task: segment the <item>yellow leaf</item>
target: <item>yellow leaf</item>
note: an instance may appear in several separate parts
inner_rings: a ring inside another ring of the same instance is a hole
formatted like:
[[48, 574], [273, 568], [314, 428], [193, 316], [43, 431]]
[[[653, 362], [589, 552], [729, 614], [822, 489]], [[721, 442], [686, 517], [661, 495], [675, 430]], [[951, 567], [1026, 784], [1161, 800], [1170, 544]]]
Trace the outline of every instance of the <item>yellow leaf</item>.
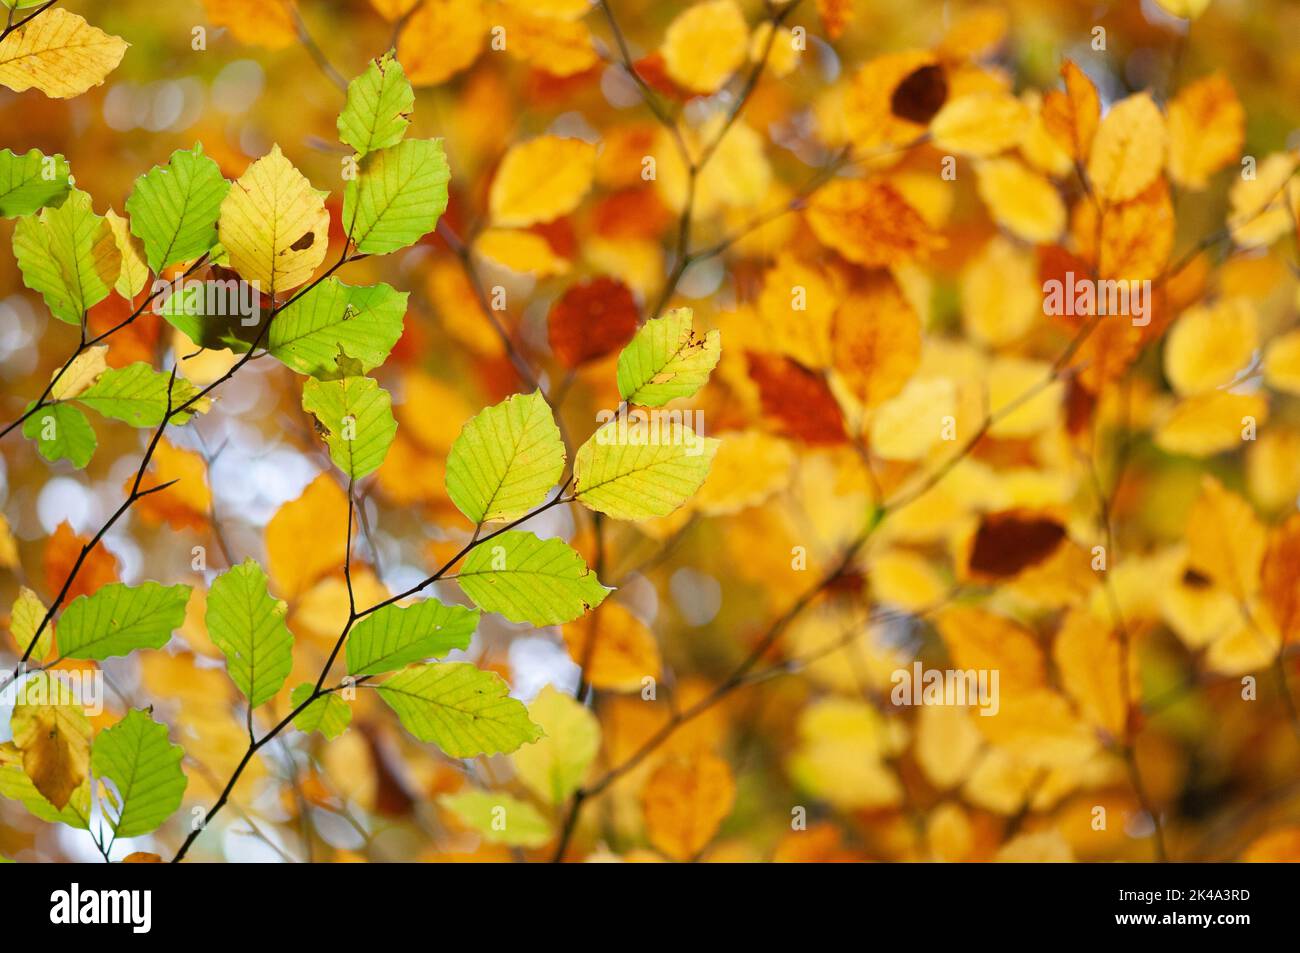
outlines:
[[548, 684], [528, 707], [529, 718], [543, 729], [544, 735], [538, 741], [522, 747], [510, 756], [516, 774], [524, 786], [544, 802], [553, 806], [561, 805], [582, 783], [598, 751], [600, 742], [600, 727], [595, 714], [578, 702]]
[[107, 354], [109, 349], [107, 345], [99, 345], [87, 349], [75, 358], [53, 386], [49, 396], [51, 400], [58, 401], [72, 400], [93, 385], [107, 369]]
[[1267, 246], [1291, 229], [1294, 221], [1288, 202], [1294, 207], [1300, 204], [1300, 190], [1291, 180], [1297, 166], [1297, 156], [1292, 153], [1273, 153], [1258, 163], [1254, 178], [1238, 177], [1229, 190], [1230, 210], [1226, 221], [1237, 244], [1247, 248]]
[[952, 606], [939, 615], [937, 625], [952, 658], [955, 669], [998, 670], [1000, 691], [1005, 695], [1024, 692], [1044, 686], [1046, 678], [1045, 665], [1042, 653], [1032, 634], [1008, 618], [969, 606]]
[[1071, 158], [1085, 163], [1089, 156], [1100, 119], [1100, 100], [1094, 84], [1073, 61], [1066, 60], [1060, 69], [1066, 89], [1049, 91], [1044, 98], [1042, 112], [1044, 126]]
[[119, 37], [108, 34], [89, 24], [81, 16], [53, 6], [0, 40], [0, 84], [20, 92], [34, 87], [52, 98], [71, 98], [103, 83], [107, 75], [117, 67], [129, 45]]
[[854, 263], [871, 267], [887, 267], [926, 256], [933, 250], [943, 246], [943, 239], [934, 233], [922, 217], [893, 186], [880, 181], [842, 180], [832, 182], [818, 190], [811, 200], [807, 212], [808, 222], [818, 239]]
[[1188, 565], [1219, 584], [1243, 602], [1258, 589], [1260, 566], [1266, 543], [1265, 533], [1249, 503], [1237, 495], [1225, 489], [1219, 481], [1208, 475], [1202, 478], [1202, 491], [1189, 513], [1185, 535], [1188, 545]]
[[1050, 181], [1015, 158], [997, 158], [981, 161], [976, 165], [977, 191], [995, 221], [1022, 239], [1036, 243], [1049, 243], [1055, 240], [1066, 224], [1066, 209], [1061, 197]]
[[[772, 40], [765, 70], [766, 74], [778, 79], [787, 76], [795, 70], [799, 64], [802, 50], [797, 46], [793, 32], [788, 28], [781, 26]], [[768, 41], [772, 31], [772, 22], [764, 20], [753, 31], [749, 47], [749, 59], [755, 63], [759, 62], [768, 46]]]
[[846, 298], [836, 311], [832, 334], [833, 363], [837, 374], [856, 398], [868, 407], [875, 406], [899, 393], [915, 371], [920, 360], [921, 336], [920, 321], [892, 277], [885, 275], [870, 281]]
[[1167, 106], [1169, 141], [1168, 167], [1171, 178], [1181, 186], [1197, 190], [1205, 188], [1210, 174], [1237, 160], [1240, 155], [1245, 133], [1245, 114], [1231, 83], [1224, 74], [1217, 72], [1185, 86]]
[[479, 56], [490, 24], [480, 0], [424, 0], [407, 22], [399, 37], [397, 53], [409, 80], [415, 86], [437, 85], [470, 66]]
[[145, 257], [142, 243], [130, 233], [128, 220], [109, 208], [105, 216], [112, 231], [114, 239], [121, 256], [121, 269], [115, 285], [115, 290], [126, 299], [133, 299], [143, 288], [149, 276], [149, 269]]
[[588, 682], [597, 688], [615, 692], [640, 691], [646, 678], [659, 679], [661, 672], [660, 652], [655, 637], [648, 627], [620, 604], [608, 601], [596, 612], [567, 624], [562, 627], [563, 637], [570, 656], [577, 665], [585, 664], [585, 676]]
[[547, 135], [511, 147], [498, 168], [489, 193], [489, 203], [493, 224], [503, 227], [524, 227], [537, 223], [551, 221], [576, 209], [592, 185], [595, 169], [596, 148], [581, 140]]
[[328, 244], [329, 216], [324, 204], [325, 192], [317, 191], [282, 153], [278, 145], [274, 145], [270, 153], [252, 163], [233, 185], [222, 204], [219, 222], [219, 239], [228, 253], [230, 264], [245, 280], [259, 282], [261, 293], [273, 295], [296, 287], [307, 281], [325, 256]]
[[146, 521], [156, 525], [164, 520], [174, 529], [189, 527], [201, 531], [206, 528], [212, 505], [212, 495], [207, 482], [207, 465], [203, 457], [195, 451], [179, 448], [164, 438], [159, 441], [151, 462], [151, 474], [141, 485], [146, 489], [174, 481], [168, 488], [153, 493], [137, 502], [137, 510]]
[[19, 567], [19, 556], [16, 541], [7, 517], [0, 513], [0, 568], [13, 569]]
[[[311, 482], [299, 497], [283, 505], [268, 523], [265, 531], [268, 571], [281, 597], [291, 601], [323, 575], [342, 568], [345, 552], [345, 536], [348, 524], [346, 496], [329, 473], [322, 473]], [[305, 539], [314, 540], [311, 546], [302, 545]]]
[[990, 363], [988, 381], [988, 411], [995, 418], [988, 432], [995, 437], [1025, 437], [1032, 436], [1048, 428], [1059, 420], [1064, 391], [1062, 381], [1050, 381], [1050, 368], [1047, 363], [1015, 357], [999, 357]]
[[1247, 431], [1262, 427], [1268, 416], [1268, 405], [1264, 397], [1258, 394], [1241, 394], [1224, 391], [1212, 391], [1187, 398], [1179, 402], [1158, 426], [1155, 438], [1156, 445], [1167, 452], [1203, 457], [1240, 447]]
[[475, 242], [475, 249], [478, 254], [513, 271], [543, 277], [566, 273], [569, 269], [569, 263], [554, 253], [545, 238], [532, 232], [500, 228], [492, 228], [484, 231]]
[[790, 444], [780, 438], [755, 429], [742, 432], [725, 433], [720, 436], [721, 442], [705, 482], [692, 501], [693, 508], [708, 516], [736, 513], [764, 502], [789, 484], [795, 454]]
[[[19, 655], [25, 652], [46, 613], [47, 609], [35, 592], [25, 586], [21, 586], [10, 613], [9, 628]], [[46, 660], [52, 646], [54, 627], [52, 622], [47, 624], [31, 653], [31, 658], [36, 664]]]
[[984, 746], [983, 738], [974, 723], [980, 717], [967, 709], [954, 706], [922, 706], [918, 712], [917, 733], [914, 754], [920, 768], [931, 783], [941, 790], [952, 788], [963, 781], [973, 769], [980, 751]]
[[1174, 390], [1184, 396], [1199, 394], [1232, 382], [1240, 371], [1250, 362], [1258, 343], [1257, 321], [1253, 305], [1243, 297], [1222, 301], [1212, 307], [1194, 307], [1187, 310], [1178, 320], [1168, 334], [1164, 355], [1164, 371]]
[[1088, 176], [1095, 194], [1105, 203], [1130, 200], [1148, 187], [1164, 165], [1166, 146], [1166, 132], [1163, 118], [1148, 92], [1140, 92], [1132, 95], [1114, 105], [1101, 122], [1092, 145], [1087, 167]]
[[697, 857], [713, 838], [722, 822], [730, 812], [735, 798], [735, 785], [729, 765], [716, 755], [702, 752], [690, 757], [666, 762], [648, 780], [641, 794], [647, 837], [656, 848], [675, 860], [686, 861]]
[[709, 0], [692, 6], [679, 14], [668, 27], [661, 50], [668, 75], [681, 86], [698, 93], [714, 93], [745, 60], [748, 38], [748, 30], [743, 14], [734, 0]]
[[826, 367], [830, 361], [830, 344], [831, 322], [838, 296], [836, 290], [821, 269], [784, 251], [764, 274], [762, 290], [757, 301], [758, 316], [763, 333], [757, 336], [756, 344], [791, 357], [810, 368]]
[[963, 327], [971, 338], [996, 347], [1013, 342], [1021, 337], [1038, 321], [1043, 320], [1043, 297], [1038, 279], [1036, 262], [1033, 255], [999, 235], [990, 240], [962, 271], [960, 283]]
[[1291, 331], [1270, 341], [1265, 352], [1264, 365], [1265, 379], [1270, 387], [1286, 393], [1300, 395], [1300, 331]]
[[896, 774], [883, 759], [896, 751], [902, 740], [875, 708], [858, 700], [829, 698], [810, 705], [799, 717], [798, 730], [801, 742], [790, 763], [790, 772], [801, 787], [841, 809], [850, 810], [890, 807], [899, 803], [902, 793]]
[[1020, 834], [1003, 845], [999, 850], [994, 860], [1000, 863], [1069, 863], [1075, 860], [1073, 851], [1067, 842], [1057, 830], [1044, 831]]
[[15, 705], [11, 719], [14, 743], [22, 753], [23, 769], [38, 791], [58, 809], [66, 806], [74, 791], [88, 776], [92, 728], [80, 704], [49, 704], [63, 690], [50, 674], [41, 672], [25, 682], [19, 692], [19, 704]]
[[599, 57], [593, 44], [591, 34], [585, 23], [544, 16], [534, 16], [522, 11], [503, 11], [498, 9], [498, 13], [505, 13], [501, 24], [506, 32], [506, 50], [513, 56], [551, 75], [565, 77], [583, 72], [599, 62]]
[[1188, 19], [1194, 19], [1200, 16], [1210, 4], [1211, 0], [1156, 0], [1157, 4], [1173, 16]]
[[943, 433], [945, 418], [956, 415], [957, 389], [953, 381], [947, 378], [917, 378], [910, 380], [899, 394], [877, 406], [870, 415], [869, 440], [872, 452], [887, 460], [920, 460], [939, 442]]
[[506, 5], [538, 16], [570, 20], [580, 19], [590, 11], [592, 5], [589, 0], [505, 0]]
[[1086, 610], [1073, 610], [1067, 614], [1055, 639], [1053, 655], [1064, 689], [1078, 704], [1085, 718], [1117, 741], [1124, 740], [1128, 711], [1138, 687], [1136, 665], [1131, 650], [1126, 663], [1122, 659], [1120, 637], [1113, 628]]
[[995, 155], [1019, 145], [1028, 130], [1031, 115], [1027, 107], [1009, 92], [975, 93], [950, 100], [934, 117], [930, 125], [935, 146], [941, 150], [969, 156], [984, 157]]
[[1264, 511], [1275, 511], [1292, 507], [1300, 496], [1300, 468], [1294, 464], [1300, 457], [1300, 431], [1293, 428], [1275, 425], [1264, 430], [1247, 449], [1246, 466], [1246, 478], [1252, 498]]
[[208, 18], [214, 26], [229, 28], [232, 34], [241, 42], [257, 45], [270, 49], [282, 49], [299, 41], [292, 13], [293, 0], [203, 0]]
[[1263, 561], [1263, 571], [1261, 580], [1262, 598], [1274, 624], [1285, 642], [1300, 641], [1300, 514], [1293, 514], [1282, 526], [1274, 528], [1269, 535], [1268, 546]]

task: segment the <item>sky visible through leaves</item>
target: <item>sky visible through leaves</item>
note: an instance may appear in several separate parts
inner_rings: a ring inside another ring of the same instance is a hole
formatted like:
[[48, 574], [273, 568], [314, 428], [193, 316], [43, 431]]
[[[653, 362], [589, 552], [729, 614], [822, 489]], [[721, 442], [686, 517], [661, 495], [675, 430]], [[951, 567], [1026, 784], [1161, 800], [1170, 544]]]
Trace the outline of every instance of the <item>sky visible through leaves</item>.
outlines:
[[838, 0], [0, 0], [0, 857], [14, 861], [687, 861], [1300, 861], [1300, 71], [1283, 38], [1300, 34], [1300, 8], [1280, 0], [1115, 0], [1109, 3]]

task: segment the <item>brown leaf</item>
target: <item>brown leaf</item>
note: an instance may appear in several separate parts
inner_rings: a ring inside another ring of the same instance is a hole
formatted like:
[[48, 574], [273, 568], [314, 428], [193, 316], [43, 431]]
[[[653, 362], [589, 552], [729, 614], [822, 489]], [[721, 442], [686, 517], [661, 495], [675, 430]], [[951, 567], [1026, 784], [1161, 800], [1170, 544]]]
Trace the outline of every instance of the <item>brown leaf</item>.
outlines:
[[1061, 523], [1048, 516], [1017, 510], [1009, 510], [985, 515], [976, 533], [969, 560], [969, 569], [972, 577], [988, 579], [1003, 579], [1011, 577], [1051, 556], [1067, 535]]
[[605, 275], [570, 287], [552, 307], [548, 317], [550, 345], [560, 361], [570, 368], [604, 356], [618, 349], [630, 341], [637, 328], [638, 310], [631, 291], [621, 282]]
[[748, 352], [749, 374], [758, 386], [764, 414], [779, 421], [783, 433], [809, 444], [836, 444], [847, 440], [841, 410], [824, 378], [795, 361], [782, 356]]
[[1285, 642], [1300, 637], [1300, 513], [1292, 515], [1283, 525], [1271, 531], [1261, 573], [1262, 598]]
[[905, 78], [894, 91], [891, 98], [891, 112], [897, 117], [924, 125], [928, 123], [944, 104], [947, 98], [948, 86], [946, 74], [942, 66], [935, 64], [920, 67]]

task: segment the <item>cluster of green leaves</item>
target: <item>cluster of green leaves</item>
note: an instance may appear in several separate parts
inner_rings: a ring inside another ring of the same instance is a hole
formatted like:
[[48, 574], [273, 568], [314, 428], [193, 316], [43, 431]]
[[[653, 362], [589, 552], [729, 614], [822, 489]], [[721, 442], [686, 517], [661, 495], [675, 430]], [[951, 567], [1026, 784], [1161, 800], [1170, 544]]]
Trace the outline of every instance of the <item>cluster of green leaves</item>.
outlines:
[[[161, 304], [161, 316], [200, 345], [246, 353], [259, 346], [304, 377], [301, 402], [350, 488], [381, 466], [397, 432], [389, 395], [369, 373], [383, 364], [401, 333], [407, 295], [384, 285], [350, 287], [328, 273], [307, 283], [324, 256], [328, 219], [321, 196], [275, 148], [232, 184], [198, 145], [140, 177], [126, 205], [129, 220], [95, 214], [89, 196], [70, 187], [62, 157], [52, 157], [57, 181], [42, 177], [52, 163], [38, 154], [0, 157], [0, 211], [20, 216], [14, 246], [23, 277], [62, 321], [84, 325], [86, 310], [115, 291], [133, 299], [150, 276], [203, 261], [271, 291], [272, 303], [252, 322], [209, 311], [205, 284], [186, 285]], [[372, 686], [412, 735], [457, 758], [516, 752], [545, 733], [497, 674], [445, 656], [468, 648], [483, 611], [535, 625], [567, 624], [600, 604], [610, 591], [567, 542], [512, 528], [544, 506], [575, 502], [617, 519], [661, 517], [684, 503], [704, 481], [719, 441], [694, 434], [680, 420], [653, 442], [630, 441], [606, 424], [575, 452], [571, 477], [561, 484], [568, 460], [566, 445], [545, 396], [537, 391], [510, 397], [470, 418], [451, 448], [446, 467], [446, 492], [475, 529], [455, 578], [475, 608], [427, 599], [356, 609], [345, 633], [348, 683]], [[356, 151], [342, 206], [348, 241], [343, 257], [387, 254], [413, 244], [435, 227], [446, 206], [449, 174], [440, 140], [405, 139], [414, 95], [400, 65], [390, 52], [351, 83], [338, 126], [341, 141]], [[190, 383], [142, 364], [109, 370], [102, 348], [82, 346], [24, 428], [46, 457], [86, 465], [96, 438], [78, 405], [139, 427], [163, 427], [207, 408], [198, 400], [181, 415], [171, 412], [200, 393]], [[215, 577], [206, 597], [206, 626], [250, 712], [278, 697], [292, 669], [295, 636], [261, 566], [251, 558]], [[88, 766], [109, 783], [107, 810], [122, 837], [154, 830], [178, 805], [185, 785], [180, 752], [146, 713], [133, 712], [94, 741]], [[191, 587], [145, 582], [134, 587], [115, 583], [71, 601], [57, 622], [60, 658], [97, 660], [163, 646], [183, 621]], [[718, 333], [696, 336], [688, 309], [647, 322], [619, 356], [618, 386], [625, 403], [654, 408], [698, 392], [719, 359]], [[85, 827], [90, 813], [89, 773], [68, 791], [37, 783], [19, 741], [0, 752], [0, 795], [20, 800], [40, 816]], [[557, 764], [546, 746], [522, 758], [520, 773], [548, 804], [571, 795], [597, 746], [594, 718], [566, 698], [571, 708], [545, 717], [592, 720], [577, 736], [589, 753]], [[323, 687], [328, 671], [290, 690], [294, 726], [332, 738], [347, 729], [352, 710], [335, 689]], [[512, 843], [542, 836], [549, 825], [522, 801]], [[485, 806], [466, 801], [455, 809], [472, 820]]]

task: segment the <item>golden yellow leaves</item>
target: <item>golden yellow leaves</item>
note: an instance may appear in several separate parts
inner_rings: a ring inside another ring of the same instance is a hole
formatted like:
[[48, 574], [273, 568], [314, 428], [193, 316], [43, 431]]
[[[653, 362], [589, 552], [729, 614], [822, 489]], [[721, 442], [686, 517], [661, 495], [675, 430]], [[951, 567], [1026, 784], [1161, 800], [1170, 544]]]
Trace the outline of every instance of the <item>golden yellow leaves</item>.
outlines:
[[590, 190], [595, 172], [596, 148], [583, 140], [547, 136], [542, 136], [514, 146], [507, 153], [496, 173], [489, 194], [489, 206], [494, 224], [505, 227], [522, 227], [553, 220], [574, 210]]
[[687, 89], [701, 93], [714, 93], [745, 60], [749, 33], [743, 14], [734, 0], [707, 0], [689, 7], [676, 17], [666, 31], [662, 48], [665, 69], [673, 80]]
[[820, 189], [810, 201], [807, 214], [809, 224], [819, 240], [854, 263], [870, 267], [885, 267], [921, 258], [943, 245], [942, 239], [933, 232], [921, 216], [891, 184], [874, 180], [837, 180]]
[[1234, 182], [1229, 192], [1230, 211], [1228, 217], [1228, 225], [1237, 244], [1247, 248], [1267, 246], [1294, 226], [1295, 209], [1300, 208], [1300, 188], [1293, 179], [1298, 163], [1296, 153], [1272, 153], [1258, 163], [1254, 178], [1242, 177]]
[[1245, 133], [1245, 114], [1231, 83], [1222, 73], [1214, 73], [1187, 85], [1168, 103], [1167, 116], [1169, 143], [1168, 167], [1170, 176], [1178, 185], [1193, 189], [1205, 189], [1210, 174], [1236, 160], [1240, 155]]
[[562, 626], [563, 638], [573, 661], [583, 667], [587, 681], [597, 688], [616, 692], [640, 691], [646, 678], [657, 679], [661, 676], [661, 663], [658, 645], [651, 630], [623, 606], [609, 600], [596, 612]]
[[832, 346], [834, 366], [840, 378], [857, 399], [870, 408], [896, 395], [915, 371], [920, 358], [921, 330], [919, 319], [892, 277], [885, 276], [871, 280], [846, 298], [835, 313], [832, 334]]
[[679, 861], [688, 861], [697, 857], [713, 838], [722, 822], [730, 812], [735, 799], [735, 785], [728, 763], [715, 755], [702, 752], [684, 758], [666, 762], [650, 777], [643, 790], [642, 797], [647, 836], [654, 846], [668, 856]]
[[1067, 60], [1062, 64], [1061, 73], [1065, 83], [1065, 90], [1051, 90], [1044, 97], [1042, 107], [1042, 120], [1047, 129], [1077, 162], [1086, 162], [1090, 155], [1100, 119], [1100, 99], [1093, 83], [1074, 62]]
[[1031, 116], [1027, 107], [1012, 94], [1004, 92], [980, 92], [952, 99], [934, 116], [930, 127], [935, 145], [941, 150], [969, 156], [981, 157], [990, 156], [1017, 147], [1027, 131]]
[[434, 85], [443, 82], [473, 63], [482, 49], [488, 27], [488, 21], [480, 0], [424, 0], [407, 21], [398, 41], [397, 54], [411, 83], [416, 86]]
[[1253, 304], [1243, 297], [1220, 301], [1214, 306], [1190, 308], [1180, 317], [1169, 333], [1164, 352], [1165, 374], [1174, 390], [1184, 396], [1200, 394], [1230, 383], [1249, 362], [1258, 344], [1257, 320]]
[[251, 164], [231, 188], [223, 202], [219, 222], [219, 237], [229, 256], [231, 265], [245, 280], [259, 282], [263, 294], [273, 294], [294, 288], [304, 283], [324, 258], [328, 244], [329, 216], [324, 204], [324, 193], [316, 190], [275, 145], [269, 153]]
[[999, 157], [982, 161], [976, 166], [977, 188], [980, 196], [997, 222], [1019, 237], [1029, 242], [1046, 243], [1053, 241], [1064, 228], [1066, 221], [1065, 205], [1052, 183], [1017, 159], [1009, 157]]
[[11, 720], [14, 744], [22, 754], [23, 769], [38, 791], [56, 807], [62, 809], [88, 775], [92, 728], [80, 704], [49, 704], [58, 691], [50, 674], [39, 673], [23, 686], [21, 698], [28, 700], [15, 706]]
[[270, 49], [282, 49], [298, 41], [298, 34], [294, 20], [294, 0], [277, 0], [270, 2], [263, 0], [204, 0], [205, 13], [214, 26], [228, 28], [240, 42], [258, 45]]
[[1143, 92], [1132, 95], [1114, 105], [1102, 121], [1093, 142], [1087, 168], [1088, 176], [1095, 194], [1104, 202], [1119, 202], [1134, 198], [1148, 187], [1163, 168], [1166, 151], [1166, 133], [1164, 120], [1150, 94]]
[[[312, 481], [298, 498], [283, 505], [267, 524], [265, 536], [268, 572], [280, 597], [291, 600], [304, 592], [320, 577], [339, 568], [344, 561], [348, 506], [346, 496], [329, 473], [323, 473]], [[305, 539], [316, 540], [309, 548], [302, 545]]]
[[20, 92], [34, 87], [52, 98], [71, 98], [101, 83], [120, 62], [129, 44], [119, 37], [108, 34], [89, 24], [81, 17], [57, 6], [41, 12], [0, 41], [0, 84]]

